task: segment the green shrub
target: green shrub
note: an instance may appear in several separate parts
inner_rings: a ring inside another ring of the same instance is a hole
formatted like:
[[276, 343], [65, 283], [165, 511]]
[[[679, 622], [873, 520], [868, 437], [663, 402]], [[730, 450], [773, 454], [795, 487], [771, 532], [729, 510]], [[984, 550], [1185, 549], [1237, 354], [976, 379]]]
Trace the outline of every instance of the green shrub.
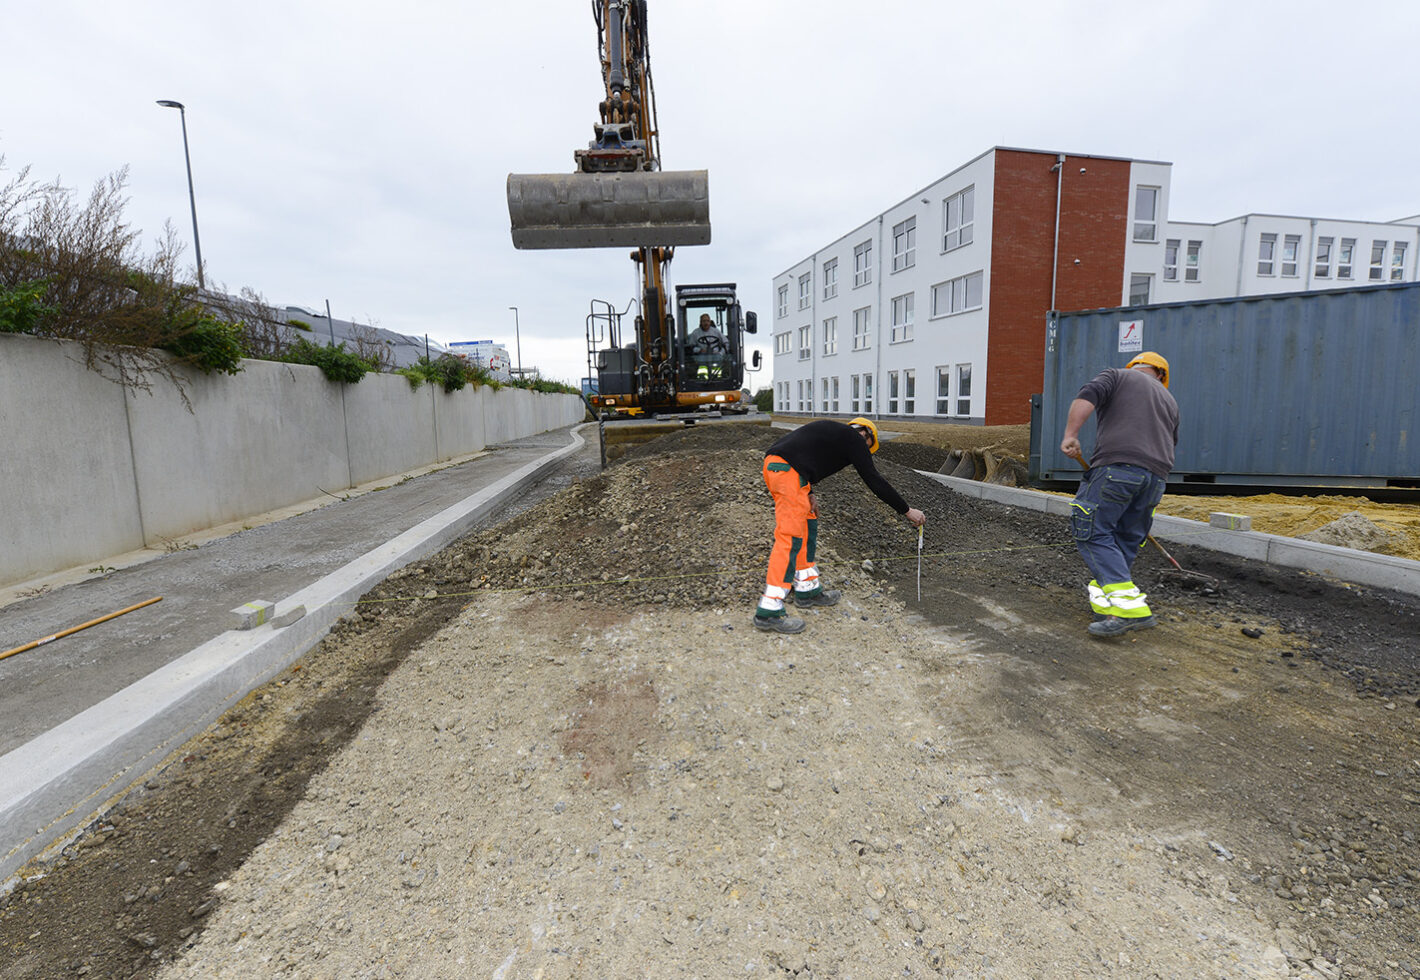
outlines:
[[753, 403], [760, 412], [769, 413], [773, 412], [773, 389], [769, 387], [765, 387], [756, 392], [753, 398]]
[[364, 375], [375, 368], [371, 363], [346, 350], [344, 343], [335, 346], [314, 344], [304, 338], [298, 338], [284, 353], [280, 360], [287, 362], [312, 365], [320, 368], [329, 380], [351, 384], [358, 383]]
[[425, 381], [442, 386], [445, 392], [450, 393], [461, 389], [472, 381], [476, 386], [485, 383], [487, 379], [486, 373], [466, 363], [462, 358], [446, 353], [432, 360], [427, 356], [421, 356], [415, 364], [394, 371], [409, 380], [412, 389], [417, 390]]
[[292, 318], [286, 321], [287, 325], [294, 329], [309, 332], [313, 331], [312, 325], [304, 320]]
[[48, 286], [44, 280], [21, 283], [11, 289], [0, 285], [0, 333], [19, 333], [26, 334], [35, 332], [46, 316], [55, 312], [55, 307], [46, 304], [43, 299]]
[[509, 386], [544, 393], [556, 393], [571, 394], [581, 396], [580, 388], [558, 381], [539, 378], [517, 378], [508, 383]]
[[242, 370], [240, 362], [246, 353], [243, 344], [243, 330], [236, 324], [222, 321], [194, 310], [190, 322], [185, 323], [171, 338], [156, 345], [209, 374], [217, 370], [232, 376]]

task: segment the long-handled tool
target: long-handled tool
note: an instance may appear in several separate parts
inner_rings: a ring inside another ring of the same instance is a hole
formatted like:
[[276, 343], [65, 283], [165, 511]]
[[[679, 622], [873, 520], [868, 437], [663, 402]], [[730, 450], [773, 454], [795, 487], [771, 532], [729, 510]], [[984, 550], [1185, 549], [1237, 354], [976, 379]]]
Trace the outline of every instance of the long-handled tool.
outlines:
[[[1215, 585], [1217, 580], [1205, 574], [1186, 570], [1177, 561], [1151, 533], [1145, 537], [1147, 542], [1153, 545], [1164, 557], [1172, 567], [1174, 573], [1199, 585]], [[1090, 469], [1090, 465], [1081, 454], [1073, 457], [1083, 468], [1087, 474]]]
[[0, 660], [30, 650], [133, 611], [158, 602], [162, 600], [160, 596], [155, 597], [62, 631], [18, 647], [0, 653]]
[[921, 567], [924, 529], [923, 525], [918, 525], [917, 560], [917, 596], [919, 603], [921, 600]]

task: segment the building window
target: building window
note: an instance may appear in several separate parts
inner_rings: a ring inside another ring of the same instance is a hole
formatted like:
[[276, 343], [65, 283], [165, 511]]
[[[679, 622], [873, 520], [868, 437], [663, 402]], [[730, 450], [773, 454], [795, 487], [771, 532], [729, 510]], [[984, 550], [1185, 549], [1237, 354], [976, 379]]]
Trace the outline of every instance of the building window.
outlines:
[[949, 367], [937, 367], [936, 372], [936, 394], [935, 415], [950, 415], [950, 381], [951, 373]]
[[915, 370], [905, 370], [903, 379], [904, 383], [904, 400], [903, 413], [907, 415], [915, 414]]
[[1201, 258], [1202, 240], [1189, 240], [1185, 256], [1185, 282], [1200, 282], [1201, 268]]
[[830, 317], [823, 320], [823, 351], [824, 355], [831, 355], [836, 354], [836, 317]]
[[831, 380], [831, 412], [835, 414], [839, 412], [839, 393], [840, 389], [839, 382], [839, 378], [835, 376]]
[[778, 287], [777, 302], [777, 315], [781, 318], [786, 317], [788, 313], [788, 284], [783, 284]]
[[1403, 281], [1404, 275], [1404, 263], [1407, 243], [1398, 241], [1393, 244], [1390, 277], [1391, 281]]
[[786, 354], [792, 349], [792, 336], [790, 332], [786, 331], [775, 335], [775, 355]]
[[874, 380], [872, 374], [865, 374], [863, 377], [863, 413], [868, 416], [874, 412], [873, 401], [873, 394]]
[[869, 335], [869, 321], [870, 307], [864, 307], [854, 311], [852, 350], [866, 350], [870, 346]]
[[974, 218], [974, 185], [947, 199], [944, 203], [944, 230], [942, 251], [949, 251], [973, 242]]
[[971, 416], [971, 382], [972, 364], [957, 364], [956, 369], [957, 395], [956, 402], [956, 415], [961, 416]]
[[797, 402], [798, 410], [803, 412], [803, 405], [805, 381], [800, 380], [796, 382], [798, 399]]
[[1337, 278], [1348, 280], [1353, 279], [1353, 269], [1356, 240], [1352, 238], [1342, 238], [1338, 255], [1337, 270]]
[[1166, 244], [1162, 280], [1169, 282], [1178, 281], [1178, 258], [1181, 241], [1177, 239], [1167, 239]]
[[892, 299], [892, 313], [891, 342], [896, 343], [911, 340], [912, 334], [915, 301], [913, 292]]
[[894, 415], [898, 414], [899, 406], [899, 373], [896, 371], [890, 371], [887, 376], [888, 380], [887, 411], [888, 415]]
[[855, 288], [871, 283], [872, 279], [871, 261], [872, 257], [872, 243], [871, 239], [856, 246], [854, 250], [854, 284]]
[[826, 261], [823, 265], [823, 297], [826, 301], [837, 296], [837, 275], [838, 259], [834, 258]]
[[977, 272], [932, 286], [932, 317], [944, 316], [982, 307], [983, 289], [983, 273]]
[[1150, 302], [1151, 282], [1153, 277], [1149, 274], [1131, 274], [1128, 306], [1146, 305]]
[[850, 410], [855, 416], [861, 414], [860, 403], [860, 376], [855, 374], [851, 376], [851, 387]]
[[1299, 258], [1301, 235], [1285, 235], [1283, 244], [1281, 268], [1281, 277], [1298, 278]]
[[1138, 186], [1136, 190], [1135, 222], [1133, 232], [1133, 240], [1143, 242], [1157, 242], [1158, 207], [1160, 188], [1156, 187]]
[[1369, 276], [1370, 281], [1379, 281], [1383, 280], [1385, 254], [1387, 242], [1383, 240], [1374, 240], [1371, 253]]
[[1258, 276], [1274, 276], [1275, 270], [1277, 235], [1273, 233], [1264, 233], [1260, 236], [1257, 271]]
[[1314, 277], [1320, 279], [1328, 279], [1331, 275], [1332, 251], [1334, 238], [1330, 236], [1321, 236], [1317, 241], [1314, 269]]
[[812, 277], [811, 272], [801, 275], [798, 279], [798, 310], [808, 309], [812, 302]]
[[893, 273], [915, 266], [915, 215], [894, 226], [893, 231], [893, 257], [892, 261]]
[[821, 401], [822, 406], [821, 411], [826, 414], [829, 412], [829, 405], [830, 383], [828, 378], [823, 378], [821, 385], [822, 394]]
[[806, 325], [799, 328], [799, 339], [798, 360], [806, 360], [811, 358], [812, 339], [811, 338], [811, 325]]

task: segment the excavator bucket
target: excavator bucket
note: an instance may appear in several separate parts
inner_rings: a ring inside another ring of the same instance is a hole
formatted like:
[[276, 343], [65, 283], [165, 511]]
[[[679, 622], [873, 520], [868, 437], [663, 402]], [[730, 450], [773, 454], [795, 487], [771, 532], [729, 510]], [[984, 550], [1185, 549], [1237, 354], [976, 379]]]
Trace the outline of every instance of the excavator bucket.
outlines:
[[708, 196], [708, 171], [543, 174], [531, 175], [510, 174], [506, 183], [513, 244], [518, 249], [580, 248], [703, 245], [711, 241]]

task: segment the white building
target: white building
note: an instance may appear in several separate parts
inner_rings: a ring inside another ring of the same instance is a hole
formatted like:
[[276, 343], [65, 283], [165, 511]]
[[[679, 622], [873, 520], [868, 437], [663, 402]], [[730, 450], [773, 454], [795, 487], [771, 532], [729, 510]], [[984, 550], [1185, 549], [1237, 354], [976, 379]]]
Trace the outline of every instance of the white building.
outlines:
[[1041, 389], [1046, 315], [1050, 309], [1075, 310], [1364, 285], [1420, 279], [1420, 215], [1380, 222], [1250, 214], [1214, 224], [1168, 220], [1171, 163], [996, 147], [965, 164], [786, 269], [773, 280], [774, 388], [776, 413], [915, 418], [1005, 424], [1029, 421], [1029, 397]]

